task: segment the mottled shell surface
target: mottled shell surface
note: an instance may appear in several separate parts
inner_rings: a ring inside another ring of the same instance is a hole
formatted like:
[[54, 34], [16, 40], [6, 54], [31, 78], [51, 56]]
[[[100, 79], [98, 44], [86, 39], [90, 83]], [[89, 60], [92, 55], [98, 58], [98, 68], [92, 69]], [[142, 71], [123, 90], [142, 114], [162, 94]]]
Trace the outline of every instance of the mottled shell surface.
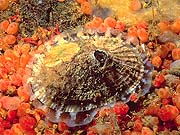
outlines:
[[[65, 113], [69, 113], [69, 122], [65, 121], [69, 126], [73, 126], [86, 124], [91, 121], [95, 114], [95, 110], [104, 106], [112, 105], [119, 101], [128, 102], [130, 94], [137, 92], [141, 96], [148, 92], [151, 82], [150, 70], [151, 66], [146, 63], [144, 53], [140, 52], [137, 47], [125, 42], [119, 36], [115, 37], [109, 36], [88, 35], [80, 33], [71, 36], [65, 36], [61, 35], [57, 36], [53, 39], [45, 44], [47, 50], [43, 53], [37, 54], [33, 60], [32, 69], [32, 75], [29, 81], [32, 87], [33, 93], [32, 99], [37, 99], [47, 108], [51, 109], [55, 118], [50, 117], [55, 121]], [[77, 113], [82, 113], [87, 112], [89, 118], [87, 118], [82, 121], [74, 122], [73, 120], [77, 119]]]

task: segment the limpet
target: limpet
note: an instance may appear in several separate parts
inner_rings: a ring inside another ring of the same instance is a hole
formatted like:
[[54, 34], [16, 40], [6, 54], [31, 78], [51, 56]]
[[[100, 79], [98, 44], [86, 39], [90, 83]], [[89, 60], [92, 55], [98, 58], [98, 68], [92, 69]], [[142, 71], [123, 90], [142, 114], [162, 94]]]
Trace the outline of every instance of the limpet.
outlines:
[[91, 122], [95, 115], [98, 109], [104, 106], [112, 106], [119, 101], [128, 102], [131, 94], [136, 92], [139, 96], [143, 96], [148, 92], [151, 85], [151, 77], [152, 67], [146, 57], [145, 52], [141, 52], [138, 48], [123, 40], [122, 40], [120, 35], [114, 36], [104, 34], [103, 36], [96, 34], [91, 35], [84, 31], [79, 32], [70, 32], [58, 35], [51, 40], [45, 43], [46, 49], [44, 53], [36, 54], [32, 61], [29, 65], [32, 70], [32, 74], [28, 81], [31, 85], [33, 94], [31, 99], [34, 103], [35, 107], [40, 107], [48, 111], [47, 118], [53, 122], [64, 121], [68, 126], [72, 127], [86, 124]]

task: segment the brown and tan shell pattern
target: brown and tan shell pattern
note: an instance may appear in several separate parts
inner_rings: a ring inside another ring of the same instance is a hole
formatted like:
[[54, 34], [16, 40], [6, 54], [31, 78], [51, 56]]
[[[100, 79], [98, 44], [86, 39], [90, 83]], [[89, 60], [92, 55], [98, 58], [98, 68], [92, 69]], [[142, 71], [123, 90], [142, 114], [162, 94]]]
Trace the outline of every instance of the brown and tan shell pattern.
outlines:
[[63, 34], [57, 36], [52, 40], [46, 43], [46, 51], [41, 54], [36, 54], [31, 66], [32, 68], [32, 75], [28, 82], [31, 84], [33, 92], [32, 100], [36, 101], [34, 104], [38, 106], [36, 102], [39, 101], [44, 108], [48, 109], [48, 119], [54, 122], [61, 120], [65, 122], [70, 126], [84, 125], [91, 122], [97, 111], [96, 110], [104, 106], [110, 106], [119, 101], [128, 102], [130, 94], [137, 92], [141, 96], [148, 92], [151, 84], [151, 70], [152, 68], [145, 59], [145, 55], [132, 45], [124, 41], [118, 36], [115, 37], [111, 36], [88, 35], [87, 33], [79, 33], [81, 32], [68, 36], [62, 36]]

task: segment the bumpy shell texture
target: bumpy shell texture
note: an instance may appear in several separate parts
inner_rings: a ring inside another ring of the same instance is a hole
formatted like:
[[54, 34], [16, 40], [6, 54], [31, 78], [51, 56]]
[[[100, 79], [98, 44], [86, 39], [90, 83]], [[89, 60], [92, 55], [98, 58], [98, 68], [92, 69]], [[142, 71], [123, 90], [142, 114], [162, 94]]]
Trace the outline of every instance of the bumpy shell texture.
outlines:
[[137, 48], [130, 44], [125, 42], [119, 37], [91, 35], [77, 33], [69, 36], [60, 35], [45, 44], [47, 50], [42, 54], [37, 54], [34, 59], [32, 65], [32, 75], [29, 81], [32, 87], [33, 93], [32, 100], [36, 99], [50, 111], [48, 116], [50, 120], [56, 122], [63, 119], [69, 126], [83, 125], [91, 122], [96, 113], [96, 110], [104, 106], [110, 106], [119, 101], [128, 102], [130, 94], [135, 92], [139, 94], [139, 96], [143, 95], [148, 92], [151, 84], [151, 67], [145, 59], [145, 55], [138, 50]]

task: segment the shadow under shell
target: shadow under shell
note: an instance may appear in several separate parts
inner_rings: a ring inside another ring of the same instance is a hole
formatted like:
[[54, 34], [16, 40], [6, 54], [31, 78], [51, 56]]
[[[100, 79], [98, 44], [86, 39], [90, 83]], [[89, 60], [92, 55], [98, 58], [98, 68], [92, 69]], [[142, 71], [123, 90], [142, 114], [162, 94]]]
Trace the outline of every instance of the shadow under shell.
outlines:
[[92, 121], [98, 109], [104, 106], [111, 106], [119, 101], [128, 102], [131, 94], [136, 92], [140, 96], [141, 96], [147, 93], [151, 85], [151, 76], [152, 66], [148, 62], [144, 53], [141, 53], [137, 48], [121, 39], [120, 36], [115, 37], [109, 36], [98, 36], [97, 34], [89, 35], [86, 33], [77, 33], [72, 36], [59, 35], [50, 41], [45, 43], [46, 49], [45, 53], [35, 55], [32, 66], [32, 74], [28, 81], [31, 84], [33, 92], [32, 100], [40, 102], [34, 107], [43, 106], [48, 110], [47, 117], [49, 120], [54, 122], [63, 121], [70, 127], [88, 124]]

